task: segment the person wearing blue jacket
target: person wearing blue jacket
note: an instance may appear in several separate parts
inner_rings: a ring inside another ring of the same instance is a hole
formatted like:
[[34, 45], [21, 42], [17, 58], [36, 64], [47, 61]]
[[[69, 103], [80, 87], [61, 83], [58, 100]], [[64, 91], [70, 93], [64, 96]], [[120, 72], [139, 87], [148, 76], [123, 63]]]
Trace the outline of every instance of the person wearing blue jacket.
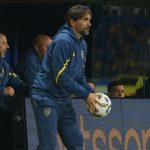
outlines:
[[17, 94], [20, 95], [28, 95], [29, 89], [27, 85], [21, 80], [19, 78], [12, 70], [11, 68], [4, 58], [8, 48], [9, 48], [9, 44], [8, 46], [6, 35], [4, 33], [0, 33], [0, 147], [4, 147], [5, 150], [13, 150], [12, 131], [12, 120], [11, 100], [13, 100], [12, 97]]
[[90, 10], [87, 6], [80, 5], [77, 5], [70, 7], [66, 14], [66, 24], [61, 27], [58, 31], [54, 37], [52, 42], [48, 48], [43, 60], [41, 73], [40, 71], [34, 81], [31, 92], [31, 96], [36, 119], [39, 143], [37, 150], [54, 150], [56, 146], [57, 136], [57, 131], [60, 136], [65, 146], [68, 150], [83, 150], [83, 137], [76, 117], [76, 113], [74, 109], [71, 96], [75, 96], [79, 98], [84, 99], [92, 115], [95, 110], [96, 112], [95, 104], [98, 103], [96, 99], [96, 95], [87, 82], [84, 72], [85, 70], [85, 64], [87, 52], [87, 47], [86, 43], [83, 38], [84, 35], [88, 35], [91, 25], [90, 21], [91, 21], [92, 14]]
[[25, 60], [25, 82], [29, 84], [30, 85], [32, 85], [35, 78], [37, 74], [41, 69], [42, 61], [47, 49], [50, 44], [51, 44], [52, 40], [48, 35], [42, 34], [37, 35], [35, 38], [34, 38], [32, 42], [32, 46], [28, 49]]

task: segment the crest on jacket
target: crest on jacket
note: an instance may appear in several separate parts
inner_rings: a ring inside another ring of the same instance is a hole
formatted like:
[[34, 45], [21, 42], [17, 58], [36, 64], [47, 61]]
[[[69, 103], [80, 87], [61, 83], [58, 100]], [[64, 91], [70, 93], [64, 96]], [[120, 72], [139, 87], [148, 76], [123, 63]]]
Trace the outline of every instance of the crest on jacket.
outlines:
[[51, 109], [49, 108], [44, 108], [44, 114], [47, 118], [50, 114], [51, 112]]

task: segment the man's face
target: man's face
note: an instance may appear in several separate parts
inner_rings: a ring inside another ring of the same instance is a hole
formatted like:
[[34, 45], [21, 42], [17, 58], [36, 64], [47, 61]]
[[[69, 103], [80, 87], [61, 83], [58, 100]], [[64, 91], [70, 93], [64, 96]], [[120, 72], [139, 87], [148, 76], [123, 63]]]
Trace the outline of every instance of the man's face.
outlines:
[[88, 82], [88, 83], [93, 90], [95, 91], [96, 87], [94, 83], [90, 82]]
[[83, 17], [75, 21], [75, 20], [70, 21], [73, 23], [71, 23], [72, 27], [79, 38], [89, 34], [89, 32], [91, 25], [91, 21], [90, 23], [91, 19], [91, 14], [90, 13], [86, 13]]
[[5, 55], [7, 51], [7, 50], [9, 47], [8, 42], [7, 44], [7, 39], [5, 35], [0, 34], [0, 56], [1, 58], [5, 57]]
[[51, 44], [52, 40], [49, 38], [45, 38], [41, 39], [41, 40], [37, 46], [39, 55], [41, 56], [39, 57], [44, 57], [44, 56], [49, 45]]
[[117, 85], [113, 87], [112, 88], [109, 94], [111, 98], [124, 98], [125, 94], [124, 87], [123, 85]]

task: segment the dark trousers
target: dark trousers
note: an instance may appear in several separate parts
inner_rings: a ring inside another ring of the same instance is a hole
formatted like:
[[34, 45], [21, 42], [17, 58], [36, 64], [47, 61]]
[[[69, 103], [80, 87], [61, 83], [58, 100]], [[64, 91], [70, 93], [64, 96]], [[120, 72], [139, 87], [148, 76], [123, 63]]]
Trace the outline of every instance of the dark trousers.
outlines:
[[4, 112], [0, 112], [0, 148], [1, 150], [3, 146], [3, 149], [8, 150], [13, 150], [13, 143], [12, 128], [12, 114], [11, 110]]

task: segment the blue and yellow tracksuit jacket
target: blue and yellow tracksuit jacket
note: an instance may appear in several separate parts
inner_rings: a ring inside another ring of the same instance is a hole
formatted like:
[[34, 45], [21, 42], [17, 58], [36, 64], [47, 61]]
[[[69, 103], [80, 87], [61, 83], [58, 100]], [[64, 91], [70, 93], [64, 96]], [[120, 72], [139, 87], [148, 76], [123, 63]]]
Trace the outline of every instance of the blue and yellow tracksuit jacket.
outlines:
[[30, 85], [32, 85], [35, 78], [38, 72], [41, 71], [42, 61], [42, 60], [37, 53], [33, 48], [30, 48], [27, 53], [26, 55], [25, 62], [25, 81]]
[[[86, 42], [82, 39], [78, 40], [72, 28], [65, 24], [64, 27], [63, 25], [53, 39], [53, 41], [49, 47], [43, 60], [42, 67], [42, 71], [38, 73], [37, 77], [34, 81], [32, 89], [32, 97], [36, 99], [38, 97], [40, 103], [40, 98], [41, 96], [41, 101], [43, 105], [46, 104], [46, 105], [51, 103], [48, 97], [55, 99], [68, 97], [71, 95], [77, 96], [76, 97], [85, 99], [89, 94], [89, 93], [94, 91], [89, 87], [89, 86], [86, 80], [84, 72], [85, 72], [85, 64], [87, 52], [87, 47]], [[43, 100], [43, 95], [45, 98], [44, 102]]]
[[29, 90], [28, 85], [21, 80], [19, 78], [12, 70], [8, 63], [2, 58], [0, 58], [0, 106], [2, 102], [3, 104], [3, 100], [4, 102], [6, 97], [4, 94], [4, 89], [6, 86], [10, 86], [14, 88], [15, 92], [15, 94], [24, 95], [28, 95]]

